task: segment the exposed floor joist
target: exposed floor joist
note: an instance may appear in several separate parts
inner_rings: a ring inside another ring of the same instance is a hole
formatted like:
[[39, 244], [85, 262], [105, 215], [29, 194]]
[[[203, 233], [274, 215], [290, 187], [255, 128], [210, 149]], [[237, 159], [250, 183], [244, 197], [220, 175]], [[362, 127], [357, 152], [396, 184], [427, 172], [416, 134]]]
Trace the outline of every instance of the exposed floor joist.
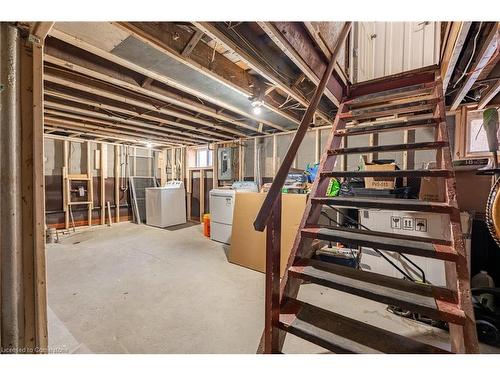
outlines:
[[[300, 93], [289, 84], [288, 84], [280, 77], [261, 61], [255, 58], [243, 48], [237, 44], [217, 27], [213, 22], [193, 22], [194, 25], [212, 38], [223, 44], [228, 49], [232, 51], [248, 64], [249, 66], [274, 85], [279, 88], [304, 107], [308, 107], [308, 100]], [[331, 124], [331, 118], [321, 111], [317, 112], [318, 117]]]
[[[261, 122], [268, 126], [280, 130], [284, 130], [280, 126], [255, 117], [234, 107], [220, 101], [201, 92], [185, 86], [168, 77], [144, 68], [127, 60], [122, 58], [73, 36], [58, 30], [57, 26], [50, 32], [50, 36], [114, 63], [181, 91], [197, 97], [202, 100], [213, 104], [242, 116]], [[257, 127], [246, 124], [231, 117], [208, 108], [200, 103], [189, 101], [181, 97], [170, 94], [167, 96], [164, 92], [165, 96], [164, 100], [188, 109], [193, 110], [229, 123], [248, 128], [252, 128], [253, 131], [257, 131]], [[68, 61], [69, 65], [75, 62]], [[262, 135], [268, 132], [261, 132]], [[140, 89], [142, 86], [137, 85]], [[182, 58], [183, 61], [187, 60]]]
[[[308, 38], [307, 30], [299, 23], [289, 22], [258, 22], [259, 25], [276, 44], [316, 86], [319, 83], [320, 79], [328, 64], [312, 43]], [[325, 94], [338, 108], [346, 87], [336, 72], [334, 72], [327, 85], [325, 90]]]
[[443, 85], [443, 91], [445, 93], [462, 50], [472, 23], [473, 22], [452, 22], [451, 29], [447, 39], [443, 56], [441, 63], [441, 74]]
[[[141, 95], [165, 102], [166, 104], [171, 103], [170, 97], [167, 96], [159, 90], [155, 91], [137, 86], [122, 79], [109, 77], [107, 75], [62, 59], [47, 54], [46, 61], [59, 66], [64, 69], [68, 68], [73, 71], [119, 87]], [[192, 114], [188, 114], [174, 110], [165, 111], [165, 114], [185, 120], [231, 133], [237, 136], [245, 136], [248, 134], [241, 131], [235, 130], [222, 125], [218, 125], [213, 121], [204, 120]], [[237, 121], [236, 123], [231, 119], [227, 120], [237, 127], [240, 126], [253, 132], [258, 132], [256, 129], [248, 125], [240, 125]], [[65, 83], [69, 87], [76, 87], [70, 80]], [[87, 86], [91, 90], [88, 81], [83, 80], [82, 85]], [[154, 110], [153, 106], [149, 105], [147, 108]], [[109, 91], [108, 94], [113, 96], [113, 92]], [[54, 73], [53, 79], [57, 78]]]
[[464, 78], [464, 82], [460, 87], [456, 94], [454, 95], [451, 106], [451, 110], [455, 110], [460, 104], [474, 84], [484, 68], [485, 68], [494, 54], [498, 47], [499, 22], [496, 22], [488, 34], [475, 58], [474, 57], [475, 62], [469, 69]]
[[[249, 99], [254, 95], [255, 79], [244, 70], [204, 43], [201, 42], [191, 48], [190, 57], [183, 53], [186, 48], [190, 47], [191, 38], [181, 54], [178, 50], [188, 36], [183, 35], [182, 29], [170, 23], [162, 23], [161, 28], [154, 27], [148, 23], [130, 23], [120, 22], [116, 24], [144, 42], [149, 44], [166, 55], [208, 77], [233, 89], [236, 94], [242, 95]], [[256, 121], [261, 122], [280, 131], [287, 131], [283, 127], [263, 119], [248, 112], [243, 111], [221, 101], [216, 101], [197, 91], [196, 95], [205, 100], [212, 100], [213, 103]], [[269, 101], [265, 101], [265, 107], [270, 110], [298, 125], [300, 119], [280, 109]], [[201, 31], [197, 30], [192, 37], [205, 34]], [[178, 38], [174, 40], [173, 35], [174, 33]], [[211, 59], [206, 57], [211, 55]]]
[[[49, 68], [46, 68], [45, 80], [51, 82], [97, 95], [125, 103], [130, 105], [144, 108], [148, 110], [161, 113], [205, 126], [212, 129], [216, 129], [222, 131], [241, 137], [247, 135], [244, 132], [232, 129], [226, 126], [218, 125], [214, 122], [208, 121], [192, 115], [172, 110], [149, 103], [142, 100], [138, 100], [131, 96], [120, 94], [108, 88], [99, 87], [89, 84], [89, 80], [75, 75], [71, 76], [71, 79], [65, 78], [62, 72], [55, 72]], [[164, 96], [141, 88], [134, 91], [144, 95], [148, 95], [158, 100], [162, 100]], [[125, 82], [115, 79], [110, 83], [122, 85], [120, 87], [127, 89], [135, 89]], [[52, 57], [48, 56], [46, 61], [64, 66], [64, 62]], [[93, 74], [92, 72], [86, 69], [78, 69], [73, 65], [73, 70], [83, 74], [86, 73]], [[95, 78], [100, 78], [100, 74], [94, 73]]]
[[[46, 100], [45, 113], [49, 115], [56, 115], [63, 116], [84, 121], [98, 122], [108, 127], [114, 127], [118, 129], [122, 129], [140, 132], [162, 137], [162, 136], [178, 142], [197, 143], [204, 143], [201, 139], [186, 136], [182, 136], [182, 132], [171, 129], [167, 129], [137, 121], [130, 120], [80, 109], [63, 105]], [[181, 136], [175, 135], [177, 134], [181, 134]]]
[[[145, 110], [141, 111], [137, 111], [137, 107], [133, 110], [128, 110], [118, 106], [106, 104], [98, 98], [90, 99], [84, 98], [76, 93], [63, 93], [58, 91], [51, 87], [50, 87], [45, 90], [46, 95], [50, 97], [59, 99], [75, 103], [73, 106], [74, 107], [78, 104], [84, 104], [108, 113], [110, 112], [117, 115], [123, 116], [127, 115], [130, 118], [135, 118], [149, 120], [156, 122], [160, 126], [171, 125], [180, 129], [174, 131], [187, 135], [196, 135], [196, 138], [208, 141], [213, 141], [230, 140], [232, 137], [215, 132], [202, 128], [198, 128], [194, 126], [185, 124], [178, 121], [173, 121], [163, 118], [158, 114], [154, 115], [154, 113]], [[211, 138], [204, 135], [211, 135]]]
[[[249, 100], [254, 94], [253, 88], [258, 85], [254, 77], [203, 42], [198, 43], [196, 50], [191, 51], [191, 57], [187, 58], [177, 51], [184, 42], [181, 38], [187, 38], [179, 27], [172, 23], [161, 23], [155, 27], [148, 23], [131, 23], [119, 22], [115, 24], [132, 33], [133, 36], [152, 46], [166, 55], [208, 77], [228, 87]], [[274, 128], [281, 131], [291, 130], [252, 114], [230, 105], [218, 99], [217, 104], [241, 115]], [[264, 107], [296, 124], [300, 123], [299, 118], [286, 112], [268, 101], [264, 102]], [[214, 102], [215, 98], [208, 97], [202, 93], [198, 92], [198, 96]], [[195, 33], [205, 34], [201, 31], [196, 30]]]

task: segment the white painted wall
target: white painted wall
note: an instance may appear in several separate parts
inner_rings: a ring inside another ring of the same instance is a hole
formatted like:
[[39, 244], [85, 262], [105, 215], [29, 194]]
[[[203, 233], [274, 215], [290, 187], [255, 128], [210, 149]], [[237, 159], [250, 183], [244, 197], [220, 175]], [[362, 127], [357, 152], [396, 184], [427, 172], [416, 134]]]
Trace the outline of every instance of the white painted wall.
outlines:
[[355, 51], [354, 55], [357, 60], [357, 82], [373, 79], [431, 65], [438, 64], [440, 43], [440, 22], [355, 22], [357, 37], [355, 43]]

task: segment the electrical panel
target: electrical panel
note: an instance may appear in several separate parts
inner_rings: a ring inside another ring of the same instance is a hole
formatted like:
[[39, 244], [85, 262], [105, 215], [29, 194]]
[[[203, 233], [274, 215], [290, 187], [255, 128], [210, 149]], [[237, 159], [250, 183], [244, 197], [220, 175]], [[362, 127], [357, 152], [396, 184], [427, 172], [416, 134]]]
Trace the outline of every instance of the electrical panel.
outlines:
[[218, 174], [217, 178], [220, 180], [233, 180], [233, 149], [229, 147], [226, 148], [220, 148], [216, 151], [218, 151], [218, 158], [217, 162], [218, 168]]

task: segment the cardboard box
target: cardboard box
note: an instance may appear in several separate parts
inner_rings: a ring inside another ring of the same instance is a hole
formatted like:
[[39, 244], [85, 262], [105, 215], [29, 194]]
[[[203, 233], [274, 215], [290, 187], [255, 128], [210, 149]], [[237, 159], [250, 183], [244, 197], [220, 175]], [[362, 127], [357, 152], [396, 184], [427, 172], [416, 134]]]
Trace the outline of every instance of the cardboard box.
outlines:
[[[253, 226], [254, 221], [266, 196], [266, 193], [249, 193], [251, 192], [240, 193], [236, 192], [231, 239], [231, 245], [228, 256], [229, 262], [262, 272], [265, 272], [266, 233], [256, 231]], [[307, 198], [307, 194], [282, 194], [282, 201], [281, 247], [280, 275], [283, 276], [292, 246], [296, 236], [304, 211]]]
[[[449, 216], [444, 214], [398, 211], [360, 210], [360, 223], [371, 230], [410, 236], [440, 239], [450, 240], [451, 236]], [[361, 259], [361, 268], [365, 270], [382, 274], [402, 279], [403, 275], [372, 249], [363, 247], [363, 253]], [[444, 262], [440, 260], [415, 256], [411, 255], [406, 256], [417, 264], [424, 270], [427, 279], [432, 283], [443, 287], [446, 283]], [[384, 254], [403, 269], [410, 269], [411, 265], [401, 258], [398, 253], [384, 250]], [[469, 214], [465, 212], [461, 212], [461, 220], [463, 233], [467, 234], [469, 230]], [[466, 241], [466, 249], [470, 273], [470, 241]]]
[[421, 179], [419, 195], [420, 200], [440, 202], [445, 202], [445, 186], [444, 179], [440, 178], [432, 177], [425, 177]]
[[[365, 188], [384, 190], [385, 189], [395, 189], [395, 178], [379, 177], [364, 177], [365, 184]], [[394, 163], [388, 164], [370, 164], [366, 163], [365, 166], [365, 171], [393, 171], [399, 168]]]

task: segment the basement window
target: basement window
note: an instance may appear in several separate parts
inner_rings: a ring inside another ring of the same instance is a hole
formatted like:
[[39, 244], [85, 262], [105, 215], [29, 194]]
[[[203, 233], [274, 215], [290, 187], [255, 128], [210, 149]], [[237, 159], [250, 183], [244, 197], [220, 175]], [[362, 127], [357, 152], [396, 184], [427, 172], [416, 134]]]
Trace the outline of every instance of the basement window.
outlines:
[[[486, 132], [483, 125], [483, 111], [479, 110], [480, 111], [471, 111], [467, 113], [466, 130], [466, 145], [467, 155], [482, 156], [488, 156], [489, 152], [487, 137]], [[498, 132], [497, 133], [497, 137], [499, 137]]]
[[213, 164], [213, 151], [206, 148], [198, 148], [194, 149], [188, 149], [188, 166], [192, 168], [198, 168], [211, 167]]

